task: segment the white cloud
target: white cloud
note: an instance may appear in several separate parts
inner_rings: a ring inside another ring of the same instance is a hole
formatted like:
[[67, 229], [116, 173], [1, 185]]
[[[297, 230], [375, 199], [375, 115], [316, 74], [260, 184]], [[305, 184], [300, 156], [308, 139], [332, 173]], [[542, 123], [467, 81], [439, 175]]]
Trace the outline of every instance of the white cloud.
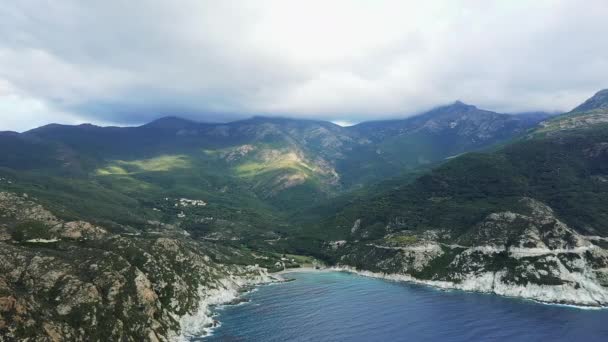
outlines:
[[[268, 114], [318, 118], [337, 121], [357, 121], [407, 115], [458, 99], [497, 111], [568, 110], [607, 84], [608, 75], [608, 46], [602, 38], [608, 36], [608, 1], [589, 0], [582, 4], [575, 0], [513, 1], [408, 1], [320, 0], [216, 1], [184, 0], [177, 2], [155, 1], [76, 1], [46, 2], [23, 0], [0, 6], [0, 77], [19, 91], [19, 100], [0, 98], [14, 111], [25, 112], [37, 110], [41, 121], [52, 122], [75, 116], [61, 113], [77, 113], [79, 121], [138, 123], [166, 114], [216, 121], [254, 114]], [[3, 129], [35, 125], [25, 120], [11, 119], [1, 112], [0, 125]]]
[[81, 123], [82, 120], [74, 116], [59, 112], [51, 109], [39, 100], [30, 98], [23, 98], [13, 95], [0, 97], [0, 110], [1, 114], [0, 121], [2, 124], [2, 130], [24, 131], [36, 127], [48, 124], [51, 117], [54, 122], [68, 124], [72, 124]]
[[[79, 124], [91, 122], [91, 120], [78, 115], [61, 110], [52, 106], [40, 99], [31, 97], [22, 93], [8, 82], [4, 80], [0, 79], [0, 121], [1, 125], [0, 130], [9, 130], [21, 132], [51, 123], [70, 124]], [[92, 121], [101, 125], [112, 125], [113, 123], [100, 119], [96, 119]]]

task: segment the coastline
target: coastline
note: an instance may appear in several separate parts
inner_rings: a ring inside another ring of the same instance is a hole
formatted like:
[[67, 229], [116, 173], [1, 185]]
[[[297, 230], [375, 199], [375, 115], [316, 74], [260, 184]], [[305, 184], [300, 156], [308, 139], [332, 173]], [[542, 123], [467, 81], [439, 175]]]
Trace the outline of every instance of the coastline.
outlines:
[[428, 286], [443, 290], [456, 290], [474, 293], [487, 293], [509, 298], [513, 298], [533, 301], [540, 304], [564, 306], [586, 310], [599, 310], [608, 309], [608, 306], [591, 302], [559, 300], [546, 300], [551, 296], [556, 294], [555, 290], [551, 291], [547, 291], [548, 286], [539, 285], [517, 286], [511, 287], [510, 289], [504, 286], [496, 288], [492, 282], [488, 287], [488, 280], [493, 280], [483, 278], [479, 279], [477, 286], [469, 283], [465, 284], [460, 284], [444, 281], [439, 281], [421, 280], [405, 274], [385, 274], [362, 270], [358, 270], [349, 266], [334, 266], [327, 269], [333, 271], [353, 273], [362, 276], [393, 281], [410, 283]]
[[220, 279], [215, 283], [198, 289], [199, 297], [199, 303], [197, 311], [175, 318], [180, 323], [180, 331], [171, 338], [172, 341], [179, 342], [186, 342], [193, 338], [201, 338], [212, 335], [213, 331], [221, 325], [221, 322], [216, 319], [212, 308], [221, 305], [225, 305], [237, 300], [244, 294], [248, 292], [242, 290], [252, 287], [274, 283], [285, 282], [284, 278], [275, 275], [275, 273], [268, 273], [267, 269], [253, 266], [249, 266], [248, 270], [252, 274], [242, 275], [233, 275]]
[[[538, 293], [547, 293], [542, 285], [532, 285], [542, 291], [521, 291], [531, 286], [517, 286], [517, 291], [510, 292], [486, 286], [487, 282], [485, 278], [481, 278], [476, 287], [469, 284], [460, 284], [444, 281], [437, 281], [421, 280], [408, 275], [400, 274], [386, 274], [356, 269], [349, 266], [332, 266], [320, 268], [308, 267], [290, 268], [270, 273], [265, 269], [258, 269], [259, 274], [244, 276], [233, 276], [219, 280], [220, 288], [212, 288], [198, 289], [201, 294], [200, 304], [197, 312], [183, 316], [178, 318], [181, 328], [181, 333], [172, 340], [177, 341], [188, 341], [193, 337], [203, 337], [212, 335], [213, 331], [222, 324], [214, 318], [213, 307], [228, 304], [238, 299], [249, 291], [243, 291], [244, 288], [286, 282], [294, 279], [284, 278], [284, 274], [295, 273], [326, 272], [345, 272], [361, 276], [399, 282], [428, 286], [441, 290], [456, 290], [474, 293], [483, 293], [496, 295], [509, 298], [528, 300], [540, 304], [562, 306], [585, 310], [601, 310], [608, 309], [608, 306], [588, 304], [574, 301], [569, 302], [544, 300], [546, 295], [534, 296]], [[559, 293], [554, 291], [550, 293]]]
[[212, 335], [214, 330], [221, 326], [221, 321], [216, 320], [213, 307], [224, 305], [228, 305], [238, 299], [251, 290], [243, 291], [244, 288], [287, 282], [294, 280], [283, 277], [284, 274], [291, 273], [300, 273], [325, 271], [327, 272], [335, 271], [329, 268], [318, 269], [309, 266], [297, 268], [289, 268], [276, 272], [269, 272], [265, 269], [261, 268], [257, 269], [260, 274], [245, 276], [240, 276], [224, 278], [218, 281], [219, 288], [199, 288], [200, 300], [199, 306], [196, 312], [175, 318], [180, 322], [181, 332], [172, 339], [174, 342], [186, 342], [193, 338], [203, 338]]
[[[509, 298], [519, 299], [532, 301], [540, 304], [570, 307], [585, 310], [599, 310], [608, 309], [608, 305], [602, 305], [594, 302], [589, 298], [585, 301], [577, 301], [573, 299], [577, 297], [578, 292], [567, 292], [570, 291], [580, 291], [578, 290], [568, 289], [554, 290], [550, 286], [542, 285], [530, 284], [526, 286], [495, 286], [494, 280], [487, 277], [481, 277], [478, 279], [473, 279], [466, 284], [443, 281], [421, 280], [405, 274], [389, 274], [379, 273], [363, 270], [358, 270], [349, 266], [338, 266], [319, 268], [307, 267], [288, 269], [274, 273], [280, 276], [284, 274], [291, 273], [322, 272], [346, 272], [362, 276], [387, 280], [392, 281], [403, 282], [427, 286], [442, 290], [455, 290], [474, 293], [483, 293], [496, 295]], [[550, 300], [550, 298], [558, 298], [558, 300]], [[565, 295], [562, 291], [564, 291], [570, 295]]]

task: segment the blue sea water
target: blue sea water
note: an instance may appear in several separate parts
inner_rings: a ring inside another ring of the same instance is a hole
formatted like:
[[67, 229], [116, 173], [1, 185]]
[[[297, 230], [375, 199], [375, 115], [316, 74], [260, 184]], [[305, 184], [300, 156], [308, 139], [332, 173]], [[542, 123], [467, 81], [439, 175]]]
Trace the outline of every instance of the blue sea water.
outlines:
[[310, 272], [287, 274], [296, 281], [286, 283], [263, 286], [245, 296], [252, 301], [243, 305], [219, 307], [215, 310], [222, 325], [203, 341], [608, 341], [608, 310], [586, 310], [563, 306], [541, 304], [530, 301], [458, 291], [444, 291], [424, 286], [364, 277], [342, 272]]

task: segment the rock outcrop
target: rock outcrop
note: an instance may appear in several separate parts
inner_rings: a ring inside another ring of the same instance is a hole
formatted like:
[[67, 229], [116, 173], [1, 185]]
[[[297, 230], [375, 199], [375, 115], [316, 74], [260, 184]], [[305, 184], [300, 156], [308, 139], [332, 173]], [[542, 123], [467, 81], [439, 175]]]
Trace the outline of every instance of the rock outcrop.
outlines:
[[2, 219], [0, 246], [0, 341], [26, 340], [49, 341], [142, 341], [165, 341], [178, 339], [188, 333], [200, 334], [210, 327], [209, 305], [233, 300], [242, 286], [272, 280], [265, 269], [255, 266], [241, 266], [231, 263], [232, 250], [209, 243], [202, 243], [183, 237], [141, 234], [136, 236], [109, 233], [106, 229], [84, 221], [64, 222], [26, 196], [0, 192], [0, 215]]
[[584, 236], [578, 233], [556, 217], [552, 209], [540, 202], [530, 198], [523, 198], [520, 202], [524, 209], [520, 212], [497, 212], [489, 215], [466, 233], [451, 242], [433, 238], [433, 234], [418, 234], [408, 231], [406, 235], [390, 234], [380, 241], [364, 244], [353, 242], [331, 248], [338, 255], [339, 265], [348, 270], [355, 270], [368, 275], [423, 283], [443, 288], [453, 288], [471, 291], [490, 292], [501, 295], [525, 298], [546, 302], [590, 306], [608, 306], [608, 251], [600, 246], [601, 238]]

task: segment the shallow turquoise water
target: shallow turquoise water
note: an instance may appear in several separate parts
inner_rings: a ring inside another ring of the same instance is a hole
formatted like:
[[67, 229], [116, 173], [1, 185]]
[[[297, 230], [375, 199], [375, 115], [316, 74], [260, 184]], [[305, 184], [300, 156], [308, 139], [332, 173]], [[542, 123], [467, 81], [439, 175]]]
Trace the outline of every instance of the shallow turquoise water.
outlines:
[[369, 278], [342, 272], [311, 272], [287, 274], [297, 281], [260, 287], [255, 291], [245, 296], [252, 301], [243, 305], [219, 307], [216, 311], [222, 324], [206, 341], [608, 341], [608, 310], [584, 310], [562, 306], [540, 304], [529, 301], [499, 297], [494, 295], [469, 293], [458, 291], [443, 291], [424, 286]]

